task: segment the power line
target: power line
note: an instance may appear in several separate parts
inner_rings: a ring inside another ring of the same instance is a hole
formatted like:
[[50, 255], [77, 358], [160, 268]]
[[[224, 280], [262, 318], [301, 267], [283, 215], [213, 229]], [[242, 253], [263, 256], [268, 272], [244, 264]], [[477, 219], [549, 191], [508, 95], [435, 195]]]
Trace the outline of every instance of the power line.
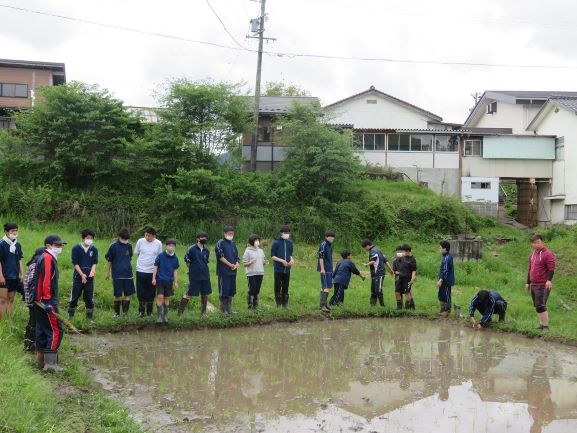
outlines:
[[[396, 63], [453, 66], [480, 67], [516, 68], [529, 69], [552, 69], [556, 70], [565, 69], [577, 69], [577, 65], [560, 65], [526, 64], [492, 63], [478, 62], [452, 61], [407, 59], [380, 57], [366, 57], [346, 56], [328, 55], [309, 53], [298, 53], [271, 51], [264, 51], [266, 54], [279, 57], [300, 58], [311, 58], [331, 60]], [[216, 47], [225, 49], [257, 53], [258, 51], [241, 45], [238, 47], [207, 41], [198, 40], [156, 32], [152, 32], [128, 27], [94, 21], [85, 19], [72, 17], [4, 4], [0, 4], [0, 7], [14, 10], [57, 18], [70, 21], [93, 25], [162, 38]]]
[[221, 19], [216, 11], [210, 3], [209, 0], [205, 0], [207, 4], [214, 14], [223, 27], [226, 32], [229, 36], [235, 43], [238, 46], [243, 49], [245, 48], [244, 46], [237, 41], [228, 29], [224, 23]]

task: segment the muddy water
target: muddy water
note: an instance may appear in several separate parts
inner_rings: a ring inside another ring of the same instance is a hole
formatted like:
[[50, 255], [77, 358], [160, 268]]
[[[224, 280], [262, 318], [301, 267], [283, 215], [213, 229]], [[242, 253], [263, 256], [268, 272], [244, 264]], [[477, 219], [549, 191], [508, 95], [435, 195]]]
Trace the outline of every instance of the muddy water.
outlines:
[[126, 404], [145, 427], [158, 432], [352, 432], [486, 433], [577, 433], [577, 349], [488, 332], [478, 332], [436, 322], [398, 320], [358, 320], [295, 324], [280, 324], [261, 328], [124, 334], [92, 338], [86, 357], [97, 374], [97, 380]]

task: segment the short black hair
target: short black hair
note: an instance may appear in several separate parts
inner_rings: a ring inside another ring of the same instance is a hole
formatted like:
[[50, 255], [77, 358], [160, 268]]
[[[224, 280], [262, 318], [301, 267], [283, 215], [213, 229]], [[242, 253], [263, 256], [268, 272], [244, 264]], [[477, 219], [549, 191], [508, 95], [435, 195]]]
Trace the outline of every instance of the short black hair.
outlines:
[[325, 237], [335, 237], [335, 232], [332, 230], [327, 230], [325, 233]]
[[145, 234], [150, 234], [156, 236], [157, 234], [157, 232], [155, 228], [151, 226], [147, 226], [144, 231]]
[[117, 234], [119, 238], [124, 239], [130, 239], [130, 235], [131, 236], [129, 231], [127, 228], [123, 228], [119, 230], [118, 234]]
[[208, 234], [206, 233], [207, 232], [201, 231], [196, 234], [196, 239], [199, 239], [205, 237], [208, 239]]
[[534, 242], [539, 240], [543, 241], [543, 237], [539, 234], [533, 234], [531, 238], [531, 242]]
[[12, 222], [8, 222], [4, 224], [4, 230], [5, 232], [9, 232], [9, 231], [14, 229], [18, 229], [18, 224]]
[[171, 238], [170, 238], [165, 241], [165, 245], [172, 245], [176, 246], [177, 244], [176, 240]]
[[260, 237], [258, 235], [254, 234], [250, 235], [250, 236], [248, 240], [248, 243], [253, 246], [254, 246], [254, 242], [257, 240], [260, 240]]
[[290, 231], [291, 231], [289, 226], [287, 225], [282, 225], [280, 228], [279, 232], [282, 233], [290, 233]]
[[396, 251], [403, 251], [403, 249], [402, 245], [400, 245], [396, 247], [395, 250]]
[[230, 232], [234, 232], [234, 228], [232, 226], [228, 225], [224, 227], [223, 232], [224, 233]]
[[364, 239], [361, 241], [361, 245], [363, 248], [367, 246], [372, 246], [373, 244], [371, 240], [369, 239]]
[[344, 260], [345, 259], [351, 256], [351, 252], [348, 250], [346, 249], [341, 252], [341, 256]]
[[411, 246], [408, 244], [404, 244], [401, 246], [401, 250], [404, 251], [411, 252], [412, 250]]
[[484, 305], [488, 303], [490, 298], [490, 294], [489, 291], [485, 290], [482, 290], [477, 293], [477, 298], [478, 302], [482, 305]]
[[449, 250], [450, 252], [450, 246], [451, 248], [449, 241], [445, 240], [444, 240], [440, 242], [440, 246], [448, 252]]
[[84, 239], [88, 236], [90, 236], [93, 238], [95, 238], [95, 232], [91, 229], [87, 228], [81, 231], [81, 238]]

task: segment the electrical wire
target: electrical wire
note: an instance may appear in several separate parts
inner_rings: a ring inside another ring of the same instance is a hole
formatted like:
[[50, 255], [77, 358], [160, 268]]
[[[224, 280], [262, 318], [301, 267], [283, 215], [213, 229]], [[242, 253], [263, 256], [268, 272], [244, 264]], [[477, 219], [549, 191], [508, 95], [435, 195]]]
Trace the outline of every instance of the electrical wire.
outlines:
[[216, 11], [211, 4], [209, 0], [205, 0], [207, 4], [214, 14], [223, 27], [226, 32], [229, 36], [234, 42], [237, 46], [243, 49], [245, 49], [245, 47], [237, 41], [235, 37], [233, 36]]

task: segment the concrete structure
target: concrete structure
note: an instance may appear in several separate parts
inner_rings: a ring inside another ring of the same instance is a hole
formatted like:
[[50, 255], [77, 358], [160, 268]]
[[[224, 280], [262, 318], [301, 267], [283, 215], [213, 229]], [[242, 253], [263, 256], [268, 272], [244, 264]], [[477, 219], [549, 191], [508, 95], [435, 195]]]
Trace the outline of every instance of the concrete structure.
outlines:
[[36, 97], [36, 91], [39, 87], [63, 84], [66, 82], [65, 67], [64, 63], [55, 63], [0, 59], [0, 128], [9, 128], [13, 126], [10, 116], [11, 111], [31, 108], [34, 104]]

